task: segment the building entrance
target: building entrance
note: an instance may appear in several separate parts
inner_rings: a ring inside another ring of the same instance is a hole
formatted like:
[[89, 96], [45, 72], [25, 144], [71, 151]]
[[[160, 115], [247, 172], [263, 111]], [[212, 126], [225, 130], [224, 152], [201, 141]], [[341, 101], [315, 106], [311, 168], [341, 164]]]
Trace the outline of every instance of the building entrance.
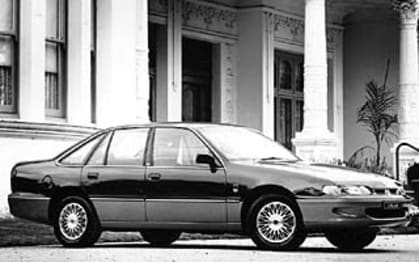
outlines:
[[189, 122], [212, 122], [212, 49], [213, 47], [211, 43], [191, 39], [187, 38], [183, 38], [182, 43], [182, 72], [183, 76], [182, 81], [182, 121]]

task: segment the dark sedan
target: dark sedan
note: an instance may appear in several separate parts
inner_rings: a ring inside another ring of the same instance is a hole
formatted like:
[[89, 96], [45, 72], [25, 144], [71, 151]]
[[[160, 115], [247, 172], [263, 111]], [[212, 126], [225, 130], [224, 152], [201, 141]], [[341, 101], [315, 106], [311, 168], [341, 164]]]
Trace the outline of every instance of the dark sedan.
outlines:
[[250, 236], [258, 247], [266, 249], [291, 249], [300, 247], [309, 232], [322, 232], [333, 245], [345, 249], [360, 249], [373, 242], [380, 227], [388, 227], [402, 225], [408, 222], [407, 206], [411, 201], [406, 197], [402, 188], [396, 181], [380, 176], [332, 166], [305, 163], [280, 145], [256, 131], [242, 127], [227, 125], [205, 124], [169, 123], [115, 127], [98, 132], [76, 144], [51, 160], [20, 163], [13, 168], [11, 174], [12, 192], [9, 196], [9, 205], [12, 214], [18, 217], [52, 225], [59, 241], [65, 246], [85, 246], [94, 244], [103, 230], [128, 231], [139, 230], [145, 240], [155, 245], [167, 245], [175, 241], [182, 232], [222, 233], [227, 232], [238, 233]]

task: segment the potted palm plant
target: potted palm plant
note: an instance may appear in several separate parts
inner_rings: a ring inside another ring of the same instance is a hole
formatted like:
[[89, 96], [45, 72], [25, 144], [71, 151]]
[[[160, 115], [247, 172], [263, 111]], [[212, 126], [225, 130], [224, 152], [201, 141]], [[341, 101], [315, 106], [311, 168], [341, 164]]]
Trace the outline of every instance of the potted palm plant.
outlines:
[[[366, 83], [365, 103], [357, 110], [357, 123], [367, 128], [368, 132], [374, 137], [375, 147], [365, 146], [357, 150], [348, 161], [349, 165], [375, 172], [384, 174], [387, 170], [387, 165], [385, 159], [382, 159], [381, 155], [382, 145], [384, 142], [391, 143], [392, 139], [397, 135], [393, 131], [393, 127], [398, 123], [397, 114], [394, 113], [397, 105], [397, 97], [392, 88], [387, 86], [388, 75], [390, 66], [390, 60], [388, 60], [383, 84], [379, 85], [374, 79]], [[372, 150], [374, 154], [374, 158], [365, 157], [365, 150]], [[360, 156], [364, 158], [360, 162], [359, 159]]]

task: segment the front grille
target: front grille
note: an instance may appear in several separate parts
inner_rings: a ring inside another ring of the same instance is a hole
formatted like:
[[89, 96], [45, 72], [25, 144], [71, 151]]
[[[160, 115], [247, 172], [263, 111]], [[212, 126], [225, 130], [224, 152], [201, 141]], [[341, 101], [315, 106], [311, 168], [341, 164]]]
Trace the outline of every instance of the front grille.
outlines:
[[383, 188], [376, 188], [372, 189], [374, 195], [398, 195], [399, 193], [398, 194], [398, 189], [396, 188], [385, 189]]
[[382, 208], [369, 208], [366, 210], [366, 214], [371, 217], [374, 218], [378, 219], [395, 218], [401, 218], [405, 217], [407, 211], [406, 208], [402, 208], [391, 210], [386, 210]]

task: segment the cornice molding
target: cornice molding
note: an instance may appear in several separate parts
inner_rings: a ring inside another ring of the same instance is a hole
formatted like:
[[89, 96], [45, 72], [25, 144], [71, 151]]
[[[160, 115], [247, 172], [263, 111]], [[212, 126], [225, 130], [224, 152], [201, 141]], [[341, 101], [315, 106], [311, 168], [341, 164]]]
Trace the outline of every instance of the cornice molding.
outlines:
[[153, 1], [148, 1], [149, 3], [149, 14], [162, 17], [167, 17], [168, 9], [168, 0], [151, 0]]
[[199, 1], [181, 0], [182, 5], [182, 24], [184, 28], [190, 29], [205, 30], [213, 32], [219, 34], [223, 34], [233, 36], [238, 36], [238, 31], [237, 12], [234, 8], [229, 8]]
[[[276, 12], [272, 12], [265, 10], [264, 12], [268, 26], [273, 31], [274, 37], [277, 41], [281, 41], [299, 44], [304, 44], [304, 38], [305, 22], [304, 17], [298, 17], [294, 15], [290, 15], [282, 13]], [[329, 45], [333, 45], [338, 42], [343, 32], [343, 27], [341, 26], [331, 24], [327, 24], [326, 31], [327, 41]]]

